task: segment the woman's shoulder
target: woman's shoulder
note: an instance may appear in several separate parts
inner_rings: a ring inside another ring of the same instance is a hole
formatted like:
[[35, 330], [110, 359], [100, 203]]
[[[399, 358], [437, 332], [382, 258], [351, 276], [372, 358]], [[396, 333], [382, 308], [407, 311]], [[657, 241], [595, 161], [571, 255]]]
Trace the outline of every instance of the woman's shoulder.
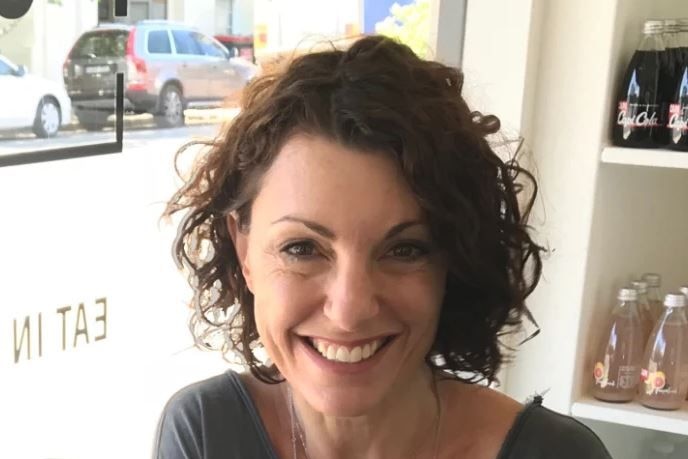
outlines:
[[515, 459], [580, 459], [607, 459], [611, 457], [598, 437], [587, 427], [573, 418], [542, 407], [542, 398], [538, 396], [525, 405], [496, 390], [482, 386], [459, 383], [450, 383], [446, 402], [451, 423], [454, 427], [448, 435], [453, 437], [449, 450], [454, 456], [482, 458]]
[[573, 417], [559, 413], [542, 406], [542, 397], [536, 396], [518, 415], [506, 438], [498, 459], [544, 459], [554, 457], [562, 459], [611, 459], [611, 456], [598, 436], [588, 427]]
[[203, 418], [223, 413], [228, 408], [232, 410], [240, 409], [242, 403], [240, 390], [236, 383], [239, 374], [229, 370], [223, 373], [188, 385], [180, 389], [172, 395], [164, 406], [162, 415], [171, 419], [184, 418], [189, 421], [189, 425], [194, 425]]
[[231, 454], [259, 454], [254, 457], [265, 457], [265, 439], [262, 434], [259, 419], [244, 388], [237, 373], [230, 370], [223, 373], [189, 385], [181, 389], [171, 396], [162, 411], [158, 425], [154, 457], [160, 459], [204, 458], [223, 457], [240, 457]]

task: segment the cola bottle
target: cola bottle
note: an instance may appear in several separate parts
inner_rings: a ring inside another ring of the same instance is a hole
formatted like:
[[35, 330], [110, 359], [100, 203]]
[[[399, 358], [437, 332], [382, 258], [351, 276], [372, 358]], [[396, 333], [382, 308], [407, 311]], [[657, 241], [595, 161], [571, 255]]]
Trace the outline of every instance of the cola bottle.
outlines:
[[627, 402], [634, 398], [639, 381], [640, 367], [644, 345], [642, 326], [637, 303], [637, 291], [631, 288], [621, 288], [617, 296], [618, 302], [612, 313], [610, 322], [602, 338], [596, 357], [593, 373], [593, 387], [592, 392], [594, 397], [604, 401], [617, 402]]
[[674, 53], [676, 67], [673, 88], [669, 102], [668, 117], [667, 125], [669, 136], [669, 147], [676, 150], [688, 151], [688, 20], [675, 20], [675, 27], [677, 31], [675, 38], [676, 50]]
[[662, 109], [662, 105], [668, 99], [663, 92], [661, 84], [665, 81], [664, 74], [666, 67], [666, 55], [662, 35], [664, 29], [663, 20], [649, 20], [644, 22], [643, 37], [626, 70], [617, 99], [617, 107], [612, 132], [614, 144], [627, 147], [646, 148], [659, 147], [668, 143], [666, 115], [667, 111]]
[[666, 410], [674, 410], [680, 408], [686, 396], [688, 389], [688, 319], [685, 312], [688, 299], [681, 293], [672, 293], [665, 296], [663, 315], [657, 323], [649, 340], [642, 360], [640, 402], [650, 408]]

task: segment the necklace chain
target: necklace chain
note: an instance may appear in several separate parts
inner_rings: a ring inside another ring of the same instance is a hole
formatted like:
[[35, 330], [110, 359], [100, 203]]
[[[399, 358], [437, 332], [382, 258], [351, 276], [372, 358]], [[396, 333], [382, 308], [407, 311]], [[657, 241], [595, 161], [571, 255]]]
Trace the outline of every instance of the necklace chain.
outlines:
[[[296, 417], [296, 412], [291, 388], [287, 386], [288, 399], [290, 416], [291, 430], [291, 438], [293, 459], [298, 459], [297, 452], [297, 434], [298, 434], [300, 445], [305, 455], [306, 459], [310, 459], [307, 448], [302, 428], [300, 423]], [[433, 454], [432, 458], [437, 459], [439, 446], [439, 434], [442, 412], [436, 380], [433, 377], [433, 393], [436, 403], [437, 415], [435, 419]], [[418, 449], [413, 456], [414, 458], [418, 456]]]

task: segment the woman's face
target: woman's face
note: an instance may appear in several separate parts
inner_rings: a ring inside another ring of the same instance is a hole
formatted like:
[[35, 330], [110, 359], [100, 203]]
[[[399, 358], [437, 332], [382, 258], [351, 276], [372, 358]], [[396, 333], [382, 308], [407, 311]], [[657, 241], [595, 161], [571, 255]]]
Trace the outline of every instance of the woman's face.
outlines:
[[255, 299], [255, 318], [261, 341], [271, 359], [296, 391], [315, 409], [328, 415], [351, 416], [364, 413], [419, 375], [424, 367], [424, 359], [434, 339], [445, 285], [446, 269], [440, 253], [433, 246], [428, 226], [420, 207], [394, 162], [385, 155], [351, 150], [320, 137], [296, 135], [285, 144], [265, 176], [252, 208], [250, 229], [245, 233], [236, 233], [233, 218], [228, 219], [247, 283]]

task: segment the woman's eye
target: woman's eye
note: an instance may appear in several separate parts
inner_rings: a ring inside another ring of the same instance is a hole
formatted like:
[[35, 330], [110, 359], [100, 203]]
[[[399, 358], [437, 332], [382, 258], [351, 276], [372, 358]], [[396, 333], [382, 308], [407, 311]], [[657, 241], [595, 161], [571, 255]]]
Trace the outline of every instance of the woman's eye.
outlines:
[[310, 242], [304, 241], [299, 242], [291, 243], [285, 246], [281, 251], [286, 254], [292, 257], [297, 258], [306, 258], [311, 257], [315, 255], [315, 249], [314, 245]]
[[418, 245], [412, 244], [402, 244], [395, 247], [389, 252], [392, 257], [413, 261], [427, 254], [428, 250], [424, 247]]

